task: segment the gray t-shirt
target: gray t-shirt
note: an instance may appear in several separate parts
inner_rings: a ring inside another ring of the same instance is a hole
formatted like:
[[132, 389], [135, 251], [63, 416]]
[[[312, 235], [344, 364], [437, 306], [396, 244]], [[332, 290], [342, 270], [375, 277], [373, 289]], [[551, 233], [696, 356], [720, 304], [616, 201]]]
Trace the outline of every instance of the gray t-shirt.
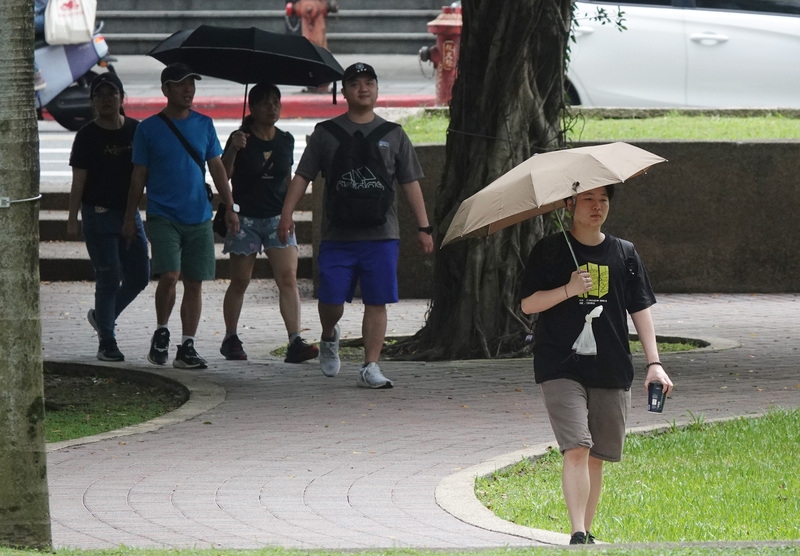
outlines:
[[[402, 128], [397, 127], [386, 134], [378, 143], [388, 175], [392, 177], [395, 193], [398, 189], [398, 184], [403, 185], [422, 179], [424, 174], [410, 140]], [[339, 146], [339, 142], [330, 132], [318, 126], [308, 139], [306, 147], [295, 173], [308, 180], [313, 180], [321, 170], [325, 175], [329, 175], [334, 156]], [[325, 216], [322, 236], [322, 240], [339, 241], [353, 241], [399, 239], [399, 227], [397, 215], [397, 193], [387, 215], [387, 222], [381, 226], [363, 229], [346, 229], [333, 227]], [[376, 115], [373, 121], [367, 124], [357, 124], [348, 119], [346, 113], [332, 119], [350, 134], [358, 130], [365, 136], [386, 120]]]

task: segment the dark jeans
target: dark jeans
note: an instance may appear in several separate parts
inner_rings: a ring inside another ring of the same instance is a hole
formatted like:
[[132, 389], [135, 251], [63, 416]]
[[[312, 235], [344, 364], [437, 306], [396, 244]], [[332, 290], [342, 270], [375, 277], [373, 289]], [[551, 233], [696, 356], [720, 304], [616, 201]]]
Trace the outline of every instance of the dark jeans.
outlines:
[[100, 340], [115, 338], [115, 320], [148, 284], [150, 275], [150, 266], [147, 241], [140, 215], [136, 214], [137, 236], [129, 247], [121, 234], [124, 211], [116, 209], [102, 209], [106, 212], [97, 212], [96, 207], [84, 204], [82, 208], [82, 227], [87, 249], [94, 268], [96, 284], [95, 291], [95, 318], [99, 329], [98, 334]]

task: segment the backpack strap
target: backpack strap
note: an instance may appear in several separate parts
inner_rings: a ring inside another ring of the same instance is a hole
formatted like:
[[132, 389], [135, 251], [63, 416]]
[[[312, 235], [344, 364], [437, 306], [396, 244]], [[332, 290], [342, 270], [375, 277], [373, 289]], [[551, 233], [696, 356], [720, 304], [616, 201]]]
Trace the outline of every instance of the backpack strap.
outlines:
[[622, 253], [626, 268], [628, 279], [633, 278], [637, 275], [637, 265], [634, 245], [630, 241], [619, 238], [617, 238]]
[[365, 138], [367, 142], [376, 142], [383, 137], [390, 131], [400, 126], [396, 123], [387, 121], [381, 124], [371, 132]]

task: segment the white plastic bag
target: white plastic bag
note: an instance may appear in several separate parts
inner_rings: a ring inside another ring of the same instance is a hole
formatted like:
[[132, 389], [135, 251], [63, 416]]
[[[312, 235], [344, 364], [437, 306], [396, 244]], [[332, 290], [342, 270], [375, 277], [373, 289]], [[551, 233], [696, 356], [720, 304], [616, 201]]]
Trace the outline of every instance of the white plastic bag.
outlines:
[[53, 45], [89, 43], [92, 39], [95, 23], [97, 4], [96, 0], [49, 0], [45, 13], [45, 39], [47, 43]]
[[603, 307], [602, 305], [598, 305], [589, 313], [585, 316], [585, 323], [582, 331], [574, 343], [572, 347], [578, 355], [597, 355], [597, 348], [595, 339], [592, 328], [592, 320], [597, 317], [602, 313]]

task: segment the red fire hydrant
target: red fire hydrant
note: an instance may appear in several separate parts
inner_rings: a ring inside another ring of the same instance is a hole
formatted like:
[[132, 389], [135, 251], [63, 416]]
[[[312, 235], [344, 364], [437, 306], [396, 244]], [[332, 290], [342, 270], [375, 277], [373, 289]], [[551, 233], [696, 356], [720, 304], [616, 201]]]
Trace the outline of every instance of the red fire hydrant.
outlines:
[[457, 75], [457, 69], [460, 47], [460, 39], [462, 28], [461, 6], [444, 6], [440, 15], [434, 20], [428, 23], [428, 31], [436, 36], [437, 44], [432, 47], [424, 47], [420, 49], [419, 56], [422, 61], [432, 61], [436, 72], [436, 104], [442, 106], [449, 105], [452, 95], [452, 88]]
[[327, 49], [326, 22], [326, 16], [330, 13], [337, 13], [339, 8], [335, 0], [296, 0], [298, 1], [286, 3], [286, 12], [287, 16], [300, 18], [302, 29], [302, 35], [312, 43]]

